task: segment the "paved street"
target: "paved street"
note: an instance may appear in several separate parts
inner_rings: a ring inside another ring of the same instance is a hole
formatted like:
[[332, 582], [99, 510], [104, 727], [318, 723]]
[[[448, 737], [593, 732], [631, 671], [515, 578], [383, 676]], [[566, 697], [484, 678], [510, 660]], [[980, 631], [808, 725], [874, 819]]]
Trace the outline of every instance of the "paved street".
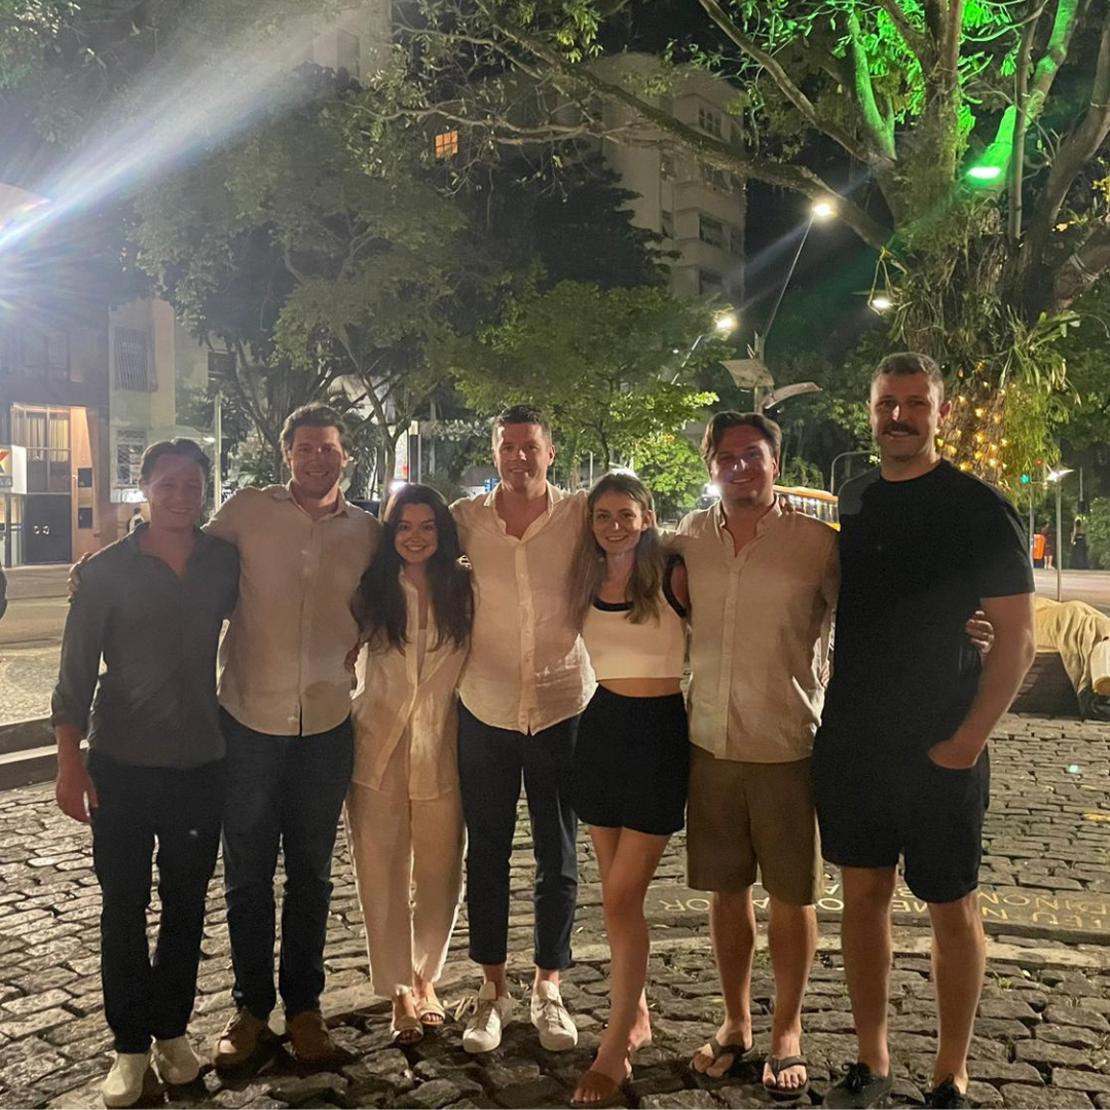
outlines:
[[[988, 980], [972, 1054], [973, 1098], [981, 1107], [1110, 1107], [1110, 852], [1110, 727], [1007, 717], [993, 745], [993, 789], [981, 905], [990, 940]], [[330, 975], [326, 1011], [358, 1060], [335, 1073], [299, 1076], [281, 1051], [253, 1079], [222, 1085], [210, 1071], [191, 1089], [173, 1092], [172, 1106], [226, 1107], [485, 1106], [565, 1106], [575, 1077], [587, 1066], [605, 1016], [605, 955], [595, 866], [583, 837], [583, 881], [575, 946], [578, 965], [567, 974], [565, 994], [583, 1033], [577, 1052], [553, 1056], [538, 1049], [522, 1001], [501, 1050], [484, 1059], [461, 1053], [459, 1024], [404, 1051], [388, 1045], [386, 1008], [366, 993], [360, 915], [344, 844], [338, 863], [327, 959]], [[90, 868], [87, 831], [56, 812], [48, 786], [0, 794], [0, 1106], [75, 1107], [98, 1105], [98, 1085], [107, 1066], [108, 1040], [100, 1013], [97, 944], [98, 893]], [[754, 1065], [728, 1081], [698, 1088], [685, 1061], [720, 1019], [720, 1000], [711, 968], [704, 899], [683, 887], [681, 837], [665, 857], [649, 900], [653, 947], [650, 988], [656, 1043], [638, 1056], [627, 1105], [645, 1107], [754, 1107], [767, 1105]], [[934, 1044], [927, 937], [921, 905], [904, 891], [899, 898], [892, 1027], [900, 1104], [920, 1102]], [[824, 939], [805, 1007], [814, 1102], [854, 1048], [835, 925], [841, 904], [835, 874], [820, 906]], [[228, 949], [219, 884], [212, 885], [197, 1012], [190, 1030], [205, 1047], [229, 1015]], [[530, 937], [530, 846], [523, 821], [514, 857], [513, 991], [524, 1000]], [[465, 960], [466, 924], [463, 917], [440, 993], [453, 1004], [474, 981]], [[771, 986], [766, 953], [760, 953], [755, 982], [757, 1048], [767, 1048]]]

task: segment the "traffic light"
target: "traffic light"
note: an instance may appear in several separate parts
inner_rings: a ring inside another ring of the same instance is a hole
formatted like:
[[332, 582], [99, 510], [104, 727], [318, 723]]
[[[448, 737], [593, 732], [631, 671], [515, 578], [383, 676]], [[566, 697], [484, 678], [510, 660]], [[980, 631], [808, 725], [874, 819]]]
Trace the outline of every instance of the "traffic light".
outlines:
[[1022, 473], [1020, 476], [1020, 483], [1023, 485], [1027, 485], [1030, 483], [1031, 479], [1030, 475], [1027, 473]]

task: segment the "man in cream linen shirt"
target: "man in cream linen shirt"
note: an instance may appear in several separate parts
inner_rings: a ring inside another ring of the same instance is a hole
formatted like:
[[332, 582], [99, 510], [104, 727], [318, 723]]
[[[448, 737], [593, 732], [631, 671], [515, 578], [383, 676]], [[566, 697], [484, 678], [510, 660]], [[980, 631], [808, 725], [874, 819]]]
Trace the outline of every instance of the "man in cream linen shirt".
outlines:
[[810, 784], [810, 756], [823, 700], [822, 676], [839, 579], [835, 530], [805, 515], [783, 512], [772, 489], [779, 472], [781, 433], [777, 424], [760, 414], [718, 413], [707, 427], [702, 450], [711, 478], [721, 490], [720, 504], [688, 515], [679, 526], [679, 545], [687, 565], [691, 604], [691, 681], [688, 702], [692, 754], [687, 820], [689, 886], [711, 892], [711, 933], [726, 1007], [723, 1025], [692, 1060], [695, 1070], [717, 1076], [727, 1073], [752, 1047], [750, 988], [756, 929], [751, 890], [759, 870], [770, 904], [769, 940], [776, 983], [772, 1038], [762, 1080], [775, 1095], [799, 1094], [809, 1081], [801, 1051], [801, 1004], [818, 937], [814, 905], [820, 893], [821, 861]]
[[318, 1011], [324, 976], [323, 954], [331, 892], [330, 870], [338, 819], [352, 771], [351, 688], [345, 658], [359, 633], [349, 604], [376, 545], [380, 527], [372, 516], [346, 502], [338, 486], [347, 457], [346, 429], [338, 412], [313, 403], [291, 413], [282, 430], [283, 452], [293, 478], [288, 486], [241, 490], [219, 509], [207, 530], [238, 547], [241, 563], [240, 598], [221, 648], [219, 698], [227, 748], [227, 798], [223, 837], [226, 898], [237, 1012], [217, 1042], [216, 1067], [232, 1070], [254, 1060], [276, 1000], [273, 969], [275, 931], [274, 878], [280, 846], [285, 870], [279, 985], [293, 1052], [302, 1063], [317, 1065], [341, 1058]]
[[539, 409], [517, 405], [501, 414], [493, 425], [493, 451], [501, 482], [494, 492], [458, 502], [452, 507], [473, 572], [476, 606], [470, 652], [460, 681], [459, 773], [468, 838], [467, 889], [471, 958], [482, 966], [484, 980], [462, 1040], [465, 1050], [476, 1053], [496, 1049], [513, 1007], [505, 979], [510, 892], [510, 860], [522, 777], [528, 802], [536, 862], [534, 948], [535, 975], [530, 1013], [543, 1047], [556, 1052], [577, 1044], [577, 1030], [561, 1001], [558, 972], [571, 963], [570, 939], [576, 904], [576, 819], [569, 800], [569, 779], [578, 719], [594, 690], [593, 674], [567, 604], [567, 576], [585, 517], [585, 493], [564, 494], [545, 480], [554, 455], [549, 424]]

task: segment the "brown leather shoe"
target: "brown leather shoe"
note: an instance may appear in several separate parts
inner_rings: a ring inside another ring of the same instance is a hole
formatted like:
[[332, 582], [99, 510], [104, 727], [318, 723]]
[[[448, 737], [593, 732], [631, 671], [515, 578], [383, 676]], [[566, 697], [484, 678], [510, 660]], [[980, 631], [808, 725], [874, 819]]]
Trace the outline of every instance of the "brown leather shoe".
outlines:
[[252, 1059], [258, 1051], [261, 1042], [272, 1038], [268, 1023], [258, 1018], [246, 1009], [240, 1009], [228, 1022], [224, 1030], [219, 1037], [214, 1055], [214, 1064], [217, 1070], [232, 1070], [242, 1066]]
[[354, 1058], [352, 1054], [334, 1042], [320, 1012], [315, 1010], [302, 1012], [286, 1019], [286, 1026], [293, 1055], [299, 1063], [310, 1066], [332, 1065], [349, 1062]]

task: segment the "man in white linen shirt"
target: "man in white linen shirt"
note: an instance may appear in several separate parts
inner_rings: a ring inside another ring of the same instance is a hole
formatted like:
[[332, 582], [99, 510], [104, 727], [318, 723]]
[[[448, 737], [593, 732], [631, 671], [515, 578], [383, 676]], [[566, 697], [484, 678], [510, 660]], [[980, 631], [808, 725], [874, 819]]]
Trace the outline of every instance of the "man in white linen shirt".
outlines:
[[291, 1046], [299, 1062], [313, 1066], [339, 1061], [344, 1055], [331, 1039], [318, 1007], [325, 980], [323, 957], [331, 892], [330, 870], [339, 816], [352, 771], [351, 687], [345, 658], [359, 633], [349, 604], [377, 543], [380, 527], [376, 518], [345, 501], [338, 484], [348, 457], [346, 428], [337, 411], [319, 403], [295, 409], [282, 429], [283, 454], [293, 476], [290, 484], [240, 490], [219, 509], [207, 530], [237, 546], [242, 564], [239, 601], [221, 647], [219, 697], [227, 750], [227, 797], [223, 835], [226, 901], [237, 1010], [218, 1040], [214, 1061], [219, 1069], [235, 1069], [256, 1061], [260, 1041], [269, 1038], [267, 1019], [277, 1000], [273, 969], [275, 930], [274, 878], [280, 848], [285, 870], [279, 984]]
[[564, 494], [546, 481], [555, 454], [547, 418], [536, 408], [520, 405], [506, 410], [494, 422], [491, 445], [501, 482], [493, 492], [457, 502], [452, 507], [473, 572], [476, 608], [469, 656], [460, 681], [459, 773], [468, 838], [467, 895], [471, 958], [482, 966], [484, 980], [462, 1039], [465, 1050], [474, 1053], [495, 1050], [514, 1007], [505, 978], [510, 892], [510, 862], [522, 777], [528, 803], [536, 862], [534, 948], [535, 973], [530, 1014], [544, 1048], [557, 1052], [577, 1044], [577, 1030], [560, 998], [559, 971], [571, 965], [571, 936], [577, 896], [576, 819], [569, 798], [569, 780], [578, 719], [594, 690], [592, 669], [567, 605], [566, 580], [584, 519], [585, 493]]
[[751, 891], [759, 871], [770, 900], [769, 940], [776, 987], [770, 1050], [763, 1069], [763, 1083], [777, 1097], [798, 1097], [809, 1084], [801, 1046], [801, 1005], [817, 942], [815, 903], [820, 895], [822, 869], [810, 783], [810, 755], [824, 696], [822, 676], [839, 579], [835, 530], [807, 516], [782, 510], [773, 487], [779, 472], [781, 433], [777, 423], [760, 414], [716, 413], [706, 430], [702, 451], [711, 479], [720, 489], [720, 504], [688, 515], [679, 526], [679, 544], [687, 565], [691, 604], [691, 683], [688, 700], [692, 751], [687, 820], [688, 884], [711, 892], [710, 927], [725, 1005], [725, 1022], [693, 1059], [694, 1070], [718, 1077], [731, 1071], [752, 1049], [750, 990], [756, 926]]

